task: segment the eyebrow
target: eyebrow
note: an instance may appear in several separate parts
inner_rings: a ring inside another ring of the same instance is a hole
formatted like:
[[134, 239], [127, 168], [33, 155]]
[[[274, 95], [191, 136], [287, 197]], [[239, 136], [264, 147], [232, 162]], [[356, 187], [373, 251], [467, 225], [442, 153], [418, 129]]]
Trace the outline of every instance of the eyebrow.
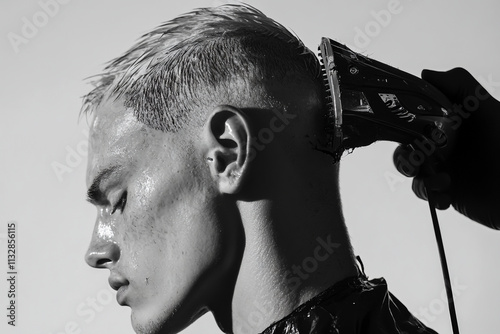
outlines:
[[104, 192], [100, 189], [101, 183], [110, 178], [110, 177], [115, 171], [119, 169], [118, 165], [103, 169], [94, 179], [92, 183], [87, 192], [87, 201], [95, 205], [102, 205], [107, 204], [108, 201]]

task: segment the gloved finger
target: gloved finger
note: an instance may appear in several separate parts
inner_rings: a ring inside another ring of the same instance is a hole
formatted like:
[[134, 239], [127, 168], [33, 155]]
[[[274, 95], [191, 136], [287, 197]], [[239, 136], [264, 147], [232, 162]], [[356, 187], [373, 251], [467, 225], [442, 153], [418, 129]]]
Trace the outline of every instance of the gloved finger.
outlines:
[[446, 193], [433, 193], [433, 199], [434, 203], [433, 203], [436, 208], [440, 210], [444, 210], [448, 209], [451, 205], [452, 201], [451, 196]]
[[[412, 185], [412, 189], [416, 196], [424, 200], [428, 201], [428, 192], [431, 192], [432, 196], [432, 200], [433, 204], [437, 209], [444, 210], [449, 208], [452, 202], [451, 196], [445, 191], [450, 188], [449, 175], [448, 177], [440, 175], [435, 175], [424, 179], [421, 177], [417, 177], [413, 179]], [[428, 184], [426, 188], [426, 181], [432, 178], [431, 182], [432, 186]]]
[[428, 199], [427, 192], [427, 188], [426, 190], [424, 181], [422, 177], [415, 177], [412, 182], [412, 189], [416, 196], [421, 199], [426, 200]]
[[466, 99], [472, 97], [470, 96], [482, 97], [483, 100], [491, 97], [484, 87], [466, 70], [462, 68], [455, 68], [445, 72], [442, 72], [424, 69], [421, 74], [422, 79], [428, 82], [434, 86], [449, 98], [451, 102], [460, 105], [464, 103]]
[[395, 150], [393, 154], [393, 162], [397, 170], [402, 174], [408, 177], [413, 177], [419, 174], [420, 168], [421, 163], [413, 163], [414, 160], [410, 157], [413, 151], [410, 147], [403, 145], [399, 145]]
[[448, 173], [437, 173], [425, 178], [424, 181], [427, 189], [432, 191], [441, 192], [446, 192], [450, 189], [451, 183], [451, 179]]

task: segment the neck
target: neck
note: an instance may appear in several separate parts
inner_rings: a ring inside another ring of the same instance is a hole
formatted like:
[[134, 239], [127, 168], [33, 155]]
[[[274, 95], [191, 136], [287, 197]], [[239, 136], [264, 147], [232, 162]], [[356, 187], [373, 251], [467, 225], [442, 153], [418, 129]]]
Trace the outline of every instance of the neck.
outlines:
[[343, 279], [357, 274], [353, 253], [343, 219], [336, 180], [329, 184], [322, 179], [314, 185], [309, 179], [307, 185], [300, 186], [295, 183], [288, 191], [282, 191], [269, 199], [252, 202], [242, 202], [238, 204], [245, 229], [246, 245], [234, 293], [232, 305], [233, 311], [233, 330], [235, 334], [260, 333], [270, 325], [286, 316], [299, 306], [337, 282]]

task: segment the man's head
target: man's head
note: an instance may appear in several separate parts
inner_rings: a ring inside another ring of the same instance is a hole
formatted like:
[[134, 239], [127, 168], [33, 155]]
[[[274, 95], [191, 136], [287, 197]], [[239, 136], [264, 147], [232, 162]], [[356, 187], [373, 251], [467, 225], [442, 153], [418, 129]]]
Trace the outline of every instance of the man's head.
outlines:
[[275, 198], [299, 172], [311, 173], [317, 156], [311, 145], [322, 132], [322, 90], [319, 75], [319, 65], [314, 55], [295, 37], [278, 24], [252, 8], [245, 6], [225, 6], [211, 9], [201, 9], [168, 22], [147, 34], [129, 51], [109, 64], [96, 84], [96, 88], [85, 97], [84, 112], [93, 114], [87, 175], [89, 200], [99, 208], [94, 232], [86, 259], [91, 266], [111, 270], [110, 284], [118, 290], [118, 302], [131, 307], [133, 327], [140, 333], [177, 332], [208, 310], [230, 309], [232, 292], [245, 249], [245, 229], [238, 207], [239, 202]]

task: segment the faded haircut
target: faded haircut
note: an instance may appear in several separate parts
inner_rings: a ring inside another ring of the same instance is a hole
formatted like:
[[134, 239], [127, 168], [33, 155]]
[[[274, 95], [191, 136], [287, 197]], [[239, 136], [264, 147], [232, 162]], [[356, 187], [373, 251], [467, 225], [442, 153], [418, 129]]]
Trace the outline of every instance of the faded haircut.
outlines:
[[155, 129], [172, 132], [178, 131], [191, 121], [201, 122], [203, 117], [199, 110], [205, 106], [225, 103], [222, 99], [251, 93], [254, 86], [291, 80], [310, 80], [314, 82], [320, 81], [321, 73], [317, 58], [297, 37], [281, 25], [249, 5], [224, 5], [219, 7], [198, 9], [167, 22], [141, 37], [136, 44], [121, 56], [108, 63], [103, 72], [92, 81], [94, 89], [83, 98], [82, 113], [91, 113], [106, 98], [124, 98], [125, 106], [133, 109], [138, 120]]

